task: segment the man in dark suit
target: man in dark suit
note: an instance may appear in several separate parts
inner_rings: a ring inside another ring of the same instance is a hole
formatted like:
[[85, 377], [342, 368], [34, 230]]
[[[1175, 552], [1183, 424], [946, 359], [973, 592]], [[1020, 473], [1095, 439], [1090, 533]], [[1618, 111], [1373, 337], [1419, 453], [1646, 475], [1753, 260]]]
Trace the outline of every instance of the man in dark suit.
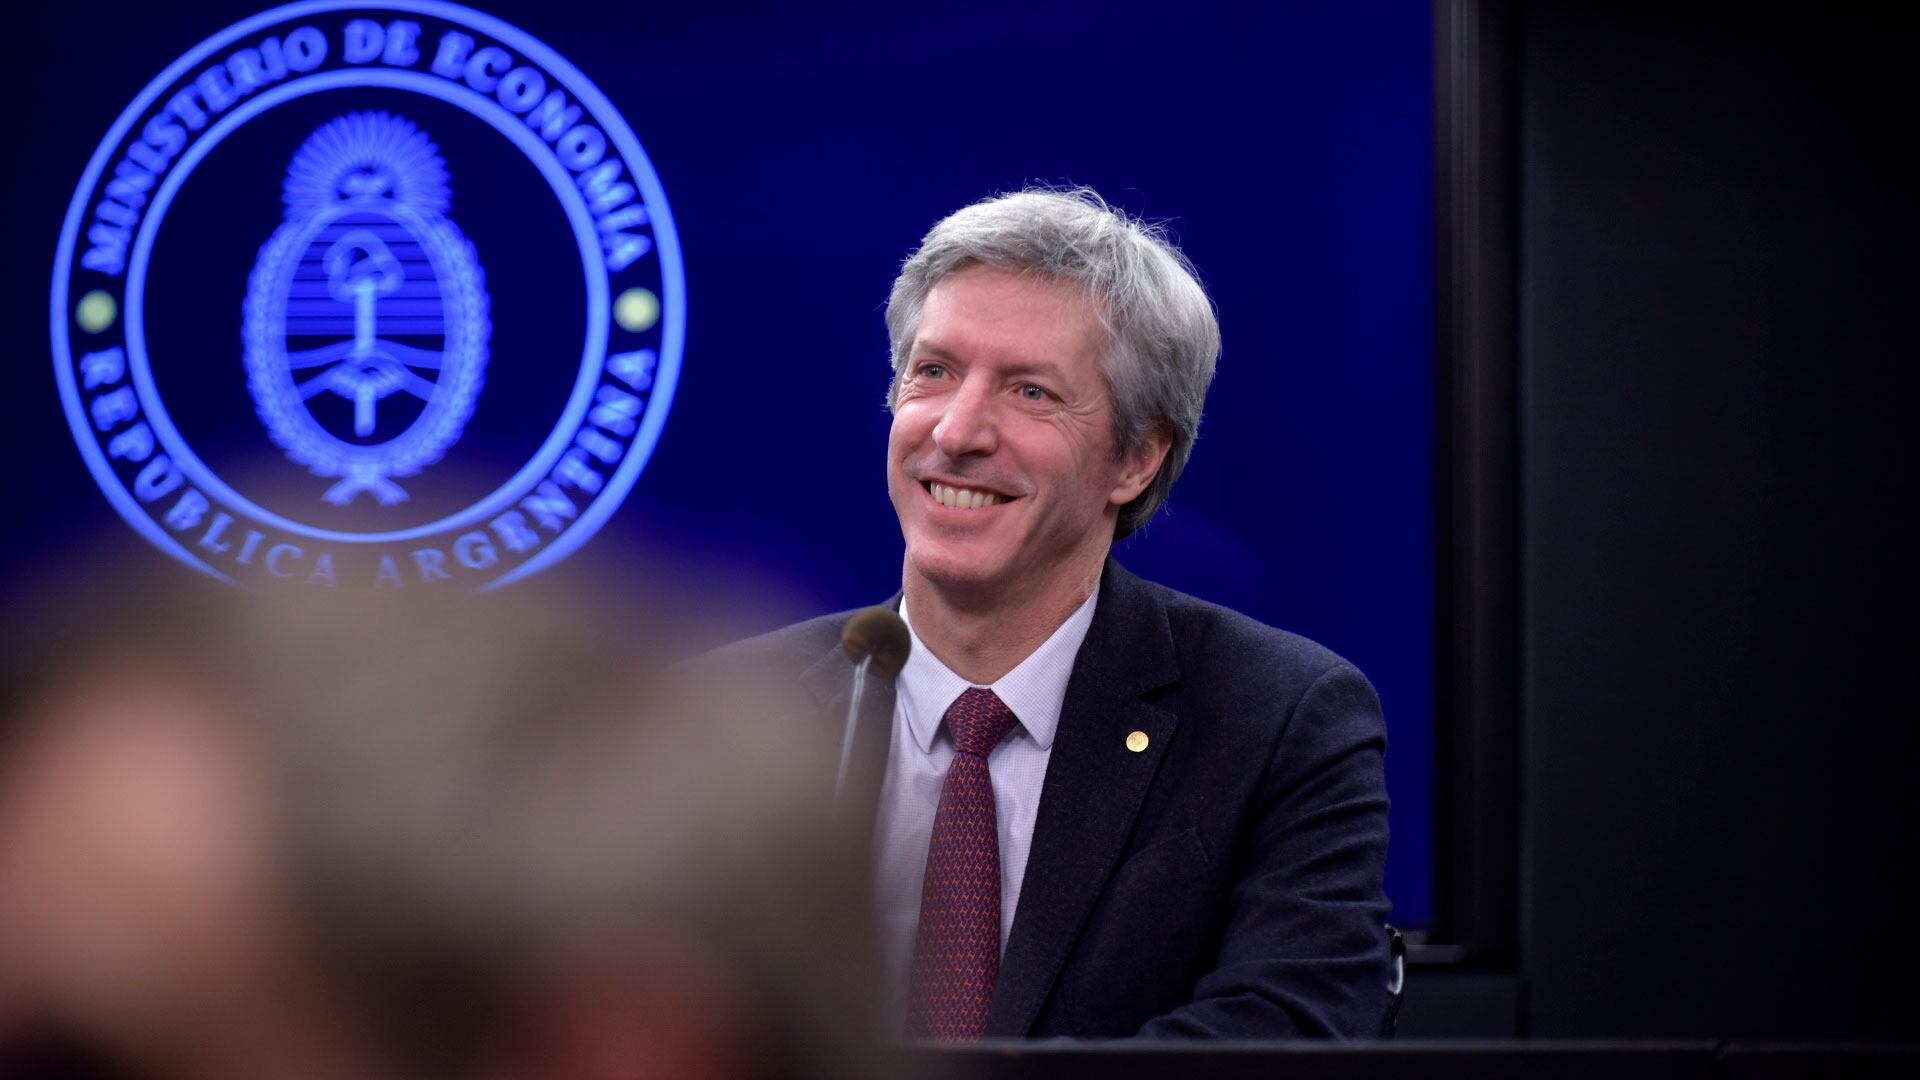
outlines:
[[[937, 223], [902, 269], [887, 306], [894, 370], [887, 480], [906, 544], [900, 607], [914, 646], [899, 679], [872, 687], [863, 700], [847, 802], [874, 823], [875, 899], [907, 1037], [964, 1041], [984, 1036], [1363, 1037], [1378, 1034], [1387, 1005], [1385, 733], [1376, 696], [1357, 669], [1309, 641], [1135, 578], [1110, 558], [1111, 544], [1146, 523], [1164, 501], [1190, 450], [1220, 344], [1212, 307], [1186, 259], [1160, 235], [1085, 191], [1026, 191], [972, 205]], [[845, 614], [804, 623], [750, 643], [748, 654], [797, 672], [818, 707], [846, 709], [853, 674], [838, 645]]]

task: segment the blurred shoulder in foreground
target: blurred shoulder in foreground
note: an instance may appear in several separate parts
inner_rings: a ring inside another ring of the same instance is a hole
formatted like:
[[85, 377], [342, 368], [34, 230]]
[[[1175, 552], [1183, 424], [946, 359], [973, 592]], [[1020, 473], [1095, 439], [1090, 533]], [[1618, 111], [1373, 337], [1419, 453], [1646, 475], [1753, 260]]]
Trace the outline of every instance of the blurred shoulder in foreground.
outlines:
[[852, 1077], [868, 1074], [872, 978], [862, 855], [809, 781], [831, 749], [663, 674], [654, 660], [672, 628], [620, 626], [593, 602], [519, 596], [253, 595], [175, 576], [58, 590], [13, 611], [0, 713], [0, 1071], [61, 1046], [92, 1075], [180, 1076]]

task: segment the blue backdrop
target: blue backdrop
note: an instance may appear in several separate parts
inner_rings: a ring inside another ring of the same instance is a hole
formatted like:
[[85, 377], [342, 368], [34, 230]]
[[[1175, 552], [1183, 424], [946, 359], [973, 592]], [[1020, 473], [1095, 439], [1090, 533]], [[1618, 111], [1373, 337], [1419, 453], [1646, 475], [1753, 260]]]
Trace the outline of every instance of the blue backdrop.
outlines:
[[[1165, 515], [1117, 552], [1138, 573], [1318, 639], [1357, 662], [1375, 682], [1388, 710], [1393, 839], [1387, 882], [1400, 924], [1421, 926], [1431, 916], [1434, 530], [1430, 22], [1421, 0], [1332, 4], [837, 3], [775, 12], [721, 1], [589, 4], [486, 0], [480, 6], [548, 43], [595, 81], [625, 116], [659, 172], [684, 246], [689, 311], [684, 369], [663, 438], [633, 493], [598, 536], [545, 576], [556, 584], [589, 585], [647, 570], [752, 601], [762, 624], [878, 601], [898, 586], [900, 542], [884, 486], [886, 343], [880, 312], [896, 264], [937, 217], [985, 194], [1037, 181], [1088, 183], [1129, 211], [1168, 222], [1217, 300], [1226, 347], [1194, 458]], [[11, 593], [72, 544], [98, 544], [115, 560], [164, 559], [116, 518], [83, 466], [62, 416], [50, 363], [45, 301], [60, 217], [95, 143], [150, 78], [205, 37], [267, 5], [209, 1], [174, 5], [33, 5], [15, 50], [15, 120], [9, 170], [6, 416], [13, 524], [1, 548]], [[209, 364], [209, 393], [230, 393], [240, 367], [236, 356]], [[244, 279], [209, 299], [210, 318], [232, 321]], [[494, 245], [487, 253], [491, 268], [535, 259]], [[275, 184], [287, 165], [280, 149], [256, 167]]]

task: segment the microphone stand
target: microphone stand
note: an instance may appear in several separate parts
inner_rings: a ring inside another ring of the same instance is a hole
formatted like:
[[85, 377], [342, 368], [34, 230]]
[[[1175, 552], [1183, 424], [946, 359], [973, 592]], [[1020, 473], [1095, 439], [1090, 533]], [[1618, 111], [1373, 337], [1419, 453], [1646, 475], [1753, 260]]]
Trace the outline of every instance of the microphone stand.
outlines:
[[842, 646], [854, 666], [853, 681], [834, 792], [835, 805], [841, 802], [849, 770], [856, 729], [870, 670], [877, 658], [879, 665], [877, 674], [883, 678], [895, 676], [904, 664], [911, 647], [911, 633], [901, 618], [889, 607], [868, 608], [854, 615], [842, 631]]
[[836, 805], [840, 802], [849, 766], [858, 716], [873, 655], [869, 652], [859, 660], [854, 669], [852, 688], [837, 771], [834, 797]]

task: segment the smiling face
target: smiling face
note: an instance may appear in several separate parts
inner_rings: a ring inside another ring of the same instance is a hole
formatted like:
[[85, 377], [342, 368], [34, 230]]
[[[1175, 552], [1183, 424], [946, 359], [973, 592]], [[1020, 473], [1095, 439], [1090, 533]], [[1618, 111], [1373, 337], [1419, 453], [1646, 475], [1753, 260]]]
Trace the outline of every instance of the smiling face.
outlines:
[[897, 395], [888, 453], [889, 490], [906, 540], [906, 577], [910, 598], [922, 582], [953, 601], [1019, 604], [1063, 591], [1084, 597], [1110, 546], [1119, 509], [1145, 489], [1166, 451], [1166, 438], [1157, 432], [1123, 460], [1115, 456], [1112, 407], [1099, 359], [1107, 338], [1088, 299], [1074, 285], [977, 265], [946, 277], [928, 293]]

